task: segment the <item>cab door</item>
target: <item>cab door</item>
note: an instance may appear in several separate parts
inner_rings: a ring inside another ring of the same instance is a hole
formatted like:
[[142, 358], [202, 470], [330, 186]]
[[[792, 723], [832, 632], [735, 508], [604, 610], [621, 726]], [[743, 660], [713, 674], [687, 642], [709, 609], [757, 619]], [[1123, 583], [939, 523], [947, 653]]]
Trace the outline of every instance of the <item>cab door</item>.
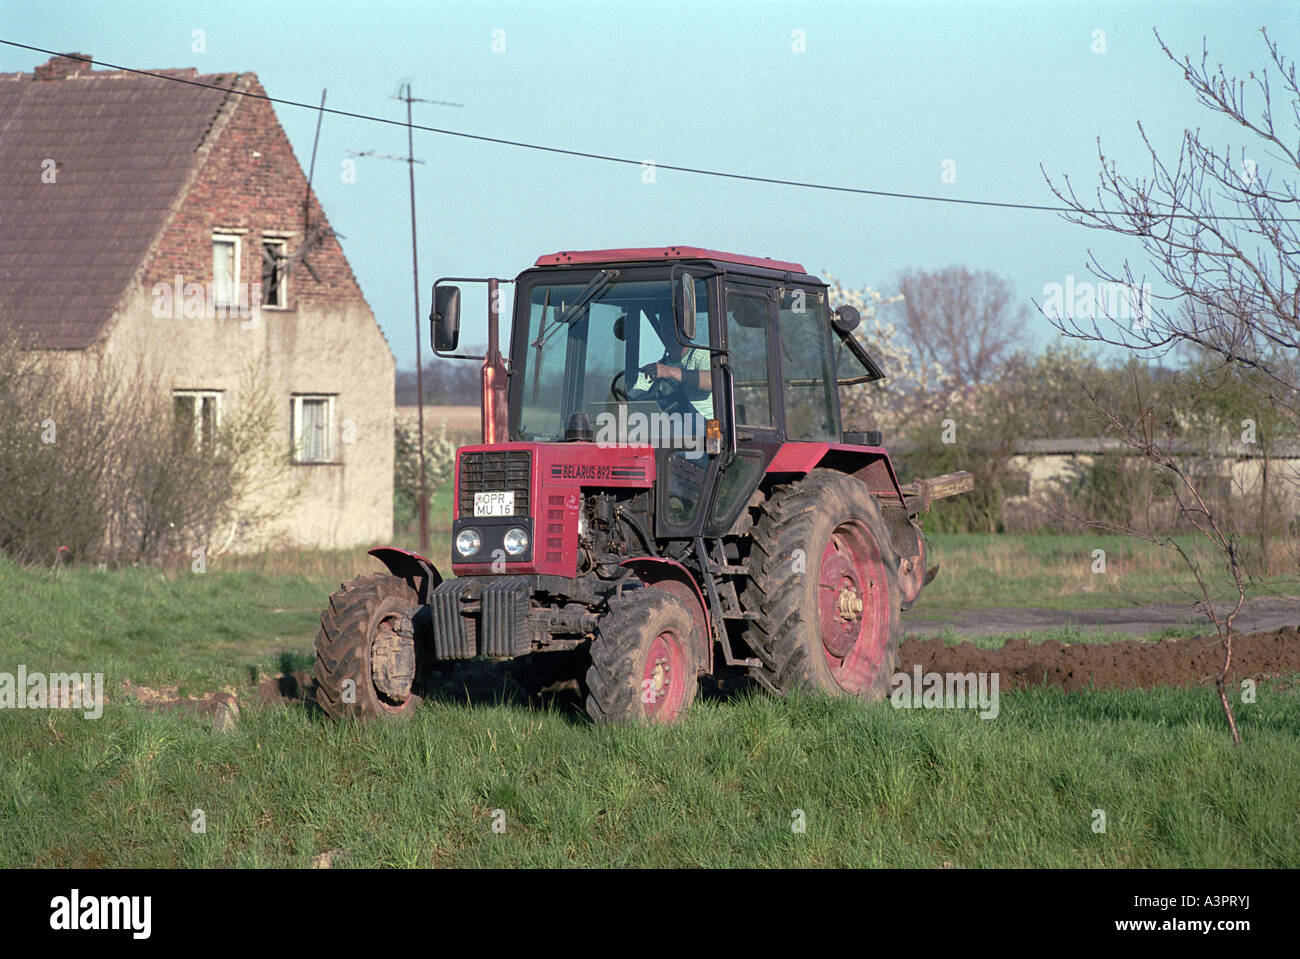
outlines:
[[728, 278], [724, 285], [722, 330], [728, 355], [730, 401], [724, 404], [724, 432], [734, 427], [737, 444], [736, 455], [721, 467], [703, 528], [705, 535], [723, 535], [730, 529], [760, 482], [770, 461], [781, 445], [782, 429], [779, 395], [775, 388], [779, 373], [775, 360], [774, 321], [775, 291], [769, 286]]
[[[701, 424], [698, 430], [676, 448], [661, 445], [656, 448], [656, 486], [655, 535], [666, 538], [688, 538], [700, 535], [716, 483], [720, 457], [705, 453], [703, 428]], [[709, 353], [712, 378], [712, 417], [716, 419], [723, 404], [720, 388], [723, 379], [718, 354], [721, 334], [717, 324], [710, 322], [709, 304], [716, 303], [718, 295], [715, 283], [702, 278], [696, 278], [696, 342]]]

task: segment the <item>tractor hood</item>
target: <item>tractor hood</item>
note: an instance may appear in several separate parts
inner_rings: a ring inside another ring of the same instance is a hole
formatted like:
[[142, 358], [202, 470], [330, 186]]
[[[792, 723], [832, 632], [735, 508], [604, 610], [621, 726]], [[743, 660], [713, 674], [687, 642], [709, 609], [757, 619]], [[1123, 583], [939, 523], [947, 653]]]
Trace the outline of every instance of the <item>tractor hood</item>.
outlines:
[[[588, 442], [542, 443], [515, 442], [461, 447], [457, 454], [454, 534], [471, 527], [482, 544], [468, 559], [453, 550], [453, 571], [458, 575], [493, 572], [493, 559], [505, 562], [509, 572], [574, 576], [576, 571], [578, 523], [583, 504], [583, 487], [650, 488], [655, 480], [655, 451], [649, 447], [607, 447]], [[505, 550], [505, 536], [513, 529], [521, 529], [528, 538], [528, 547], [516, 556]]]

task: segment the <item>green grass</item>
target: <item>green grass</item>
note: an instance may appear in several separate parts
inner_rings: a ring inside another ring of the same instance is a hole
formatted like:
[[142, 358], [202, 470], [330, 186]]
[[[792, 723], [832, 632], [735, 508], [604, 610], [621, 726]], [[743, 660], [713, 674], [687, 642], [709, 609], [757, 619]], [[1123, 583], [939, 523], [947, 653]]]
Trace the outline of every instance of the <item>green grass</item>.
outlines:
[[[591, 728], [574, 715], [504, 706], [430, 702], [407, 724], [333, 725], [301, 706], [243, 706], [235, 729], [221, 733], [196, 714], [151, 711], [122, 694], [123, 680], [202, 694], [224, 686], [247, 692], [256, 672], [274, 673], [285, 655], [299, 669], [308, 662], [321, 605], [344, 571], [372, 567], [362, 550], [213, 562], [207, 572], [23, 570], [0, 558], [0, 670], [103, 671], [109, 701], [99, 721], [65, 711], [0, 710], [0, 866], [303, 866], [329, 850], [345, 850], [344, 866], [1005, 866], [1300, 866], [1300, 694], [1279, 684], [1262, 684], [1257, 704], [1237, 706], [1247, 747], [1233, 751], [1210, 690], [1093, 691], [1068, 695], [1047, 688], [1003, 695], [999, 717], [985, 722], [972, 713], [758, 696], [701, 704], [683, 725], [668, 729]], [[1090, 642], [1098, 637], [1067, 629], [1045, 637]], [[1092, 832], [1094, 809], [1107, 813], [1107, 832]], [[190, 830], [195, 809], [204, 810], [207, 832]], [[505, 833], [492, 832], [494, 810], [504, 810]], [[790, 830], [798, 809], [805, 813], [806, 833]], [[1009, 605], [1005, 590], [986, 605]]]
[[[783, 702], [757, 695], [701, 708], [678, 728], [592, 729], [560, 714], [502, 707], [427, 704], [410, 723], [363, 726], [327, 724], [297, 707], [246, 708], [235, 731], [217, 734], [197, 717], [151, 714], [136, 706], [112, 707], [98, 723], [72, 715], [0, 714], [0, 866], [307, 866], [316, 855], [343, 849], [343, 866], [454, 866], [965, 867], [1190, 867], [1300, 866], [1300, 770], [1293, 761], [1300, 732], [1300, 697], [1264, 688], [1256, 705], [1240, 707], [1247, 748], [1233, 751], [1209, 691], [1099, 692], [1070, 695], [1042, 690], [1003, 696], [999, 718], [986, 721], [969, 712], [908, 710], [812, 698]], [[195, 809], [204, 811], [206, 833], [190, 829]], [[1107, 815], [1106, 833], [1092, 832], [1098, 808]], [[795, 833], [796, 810], [802, 810], [807, 831]]]
[[[339, 580], [323, 573], [308, 575], [249, 571], [164, 574], [147, 567], [105, 572], [87, 569], [61, 571], [25, 570], [0, 557], [0, 663], [22, 663], [32, 670], [105, 672], [107, 682], [118, 685], [127, 677], [138, 684], [170, 683], [210, 689], [247, 680], [250, 668], [277, 669], [282, 651], [310, 651], [322, 607]], [[379, 567], [362, 553], [356, 557], [357, 572]]]

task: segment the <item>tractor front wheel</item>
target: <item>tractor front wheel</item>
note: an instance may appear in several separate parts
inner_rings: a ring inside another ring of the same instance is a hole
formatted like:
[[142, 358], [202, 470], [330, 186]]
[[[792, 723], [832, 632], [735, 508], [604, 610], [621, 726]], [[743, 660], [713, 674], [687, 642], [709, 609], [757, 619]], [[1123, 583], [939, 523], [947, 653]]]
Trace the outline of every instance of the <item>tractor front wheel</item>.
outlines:
[[686, 713], [697, 694], [701, 641], [694, 616], [682, 598], [665, 590], [647, 587], [625, 591], [621, 597], [610, 598], [608, 613], [600, 619], [590, 650], [591, 663], [586, 676], [588, 714], [595, 723], [671, 723]]
[[417, 673], [422, 675], [426, 654], [416, 641], [412, 617], [419, 605], [418, 593], [404, 580], [383, 572], [354, 578], [332, 594], [317, 636], [314, 671], [317, 704], [333, 719], [409, 717], [419, 706]]

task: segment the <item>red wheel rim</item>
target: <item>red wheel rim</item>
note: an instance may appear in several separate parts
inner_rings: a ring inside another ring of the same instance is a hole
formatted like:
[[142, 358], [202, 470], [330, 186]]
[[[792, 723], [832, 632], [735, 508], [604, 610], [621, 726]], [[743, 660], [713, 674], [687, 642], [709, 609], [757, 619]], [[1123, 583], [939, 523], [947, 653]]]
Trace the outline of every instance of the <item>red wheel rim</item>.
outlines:
[[877, 674], [883, 662], [889, 638], [890, 626], [889, 591], [883, 559], [874, 538], [866, 527], [856, 520], [850, 520], [833, 530], [822, 553], [818, 575], [818, 625], [823, 654], [834, 679], [845, 690], [856, 693], [864, 691]]
[[640, 691], [643, 708], [647, 717], [655, 722], [670, 722], [680, 713], [687, 686], [686, 661], [682, 638], [675, 630], [665, 629], [651, 643], [646, 654]]

